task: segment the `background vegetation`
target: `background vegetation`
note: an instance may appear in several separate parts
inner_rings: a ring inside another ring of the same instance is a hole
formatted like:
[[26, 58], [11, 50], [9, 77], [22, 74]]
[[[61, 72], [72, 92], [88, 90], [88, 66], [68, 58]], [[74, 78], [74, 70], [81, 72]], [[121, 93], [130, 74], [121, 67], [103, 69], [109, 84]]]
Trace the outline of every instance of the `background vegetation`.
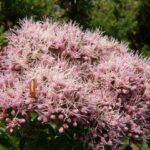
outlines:
[[[84, 30], [88, 28], [92, 30], [99, 28], [103, 30], [105, 34], [112, 36], [120, 41], [123, 41], [129, 44], [130, 47], [136, 52], [141, 53], [146, 56], [150, 56], [150, 8], [150, 0], [88, 0], [0, 0], [0, 46], [7, 42], [5, 38], [5, 33], [8, 29], [14, 25], [16, 25], [19, 20], [26, 17], [32, 17], [36, 20], [42, 19], [46, 17], [51, 18], [57, 21], [65, 21], [67, 22], [71, 20], [76, 22], [83, 27]], [[2, 125], [1, 124], [0, 131], [0, 150], [13, 149], [23, 149], [26, 145], [27, 149], [31, 149], [31, 145], [33, 146], [32, 149], [45, 149], [42, 147], [34, 147], [36, 143], [47, 146], [45, 142], [49, 141], [49, 135], [55, 138], [55, 133], [50, 126], [48, 131], [44, 129], [39, 131], [38, 132], [39, 138], [34, 139], [34, 137], [30, 139], [29, 137], [28, 141], [24, 142], [26, 137], [24, 139], [20, 139], [19, 137], [21, 133], [17, 133], [14, 139], [14, 135], [7, 135]], [[57, 146], [56, 150], [60, 147], [65, 150], [68, 146], [61, 145], [70, 138], [70, 142], [73, 139], [69, 136], [68, 139], [62, 138], [61, 137], [54, 143], [56, 147]], [[140, 149], [148, 150], [149, 138], [150, 137], [146, 137], [145, 140], [148, 144], [146, 144]], [[122, 147], [123, 150], [132, 149], [137, 150], [134, 146], [132, 148], [127, 145]], [[79, 143], [80, 147], [73, 148], [80, 150], [83, 145]], [[75, 142], [73, 146], [77, 146]], [[36, 133], [37, 131], [32, 131]], [[60, 138], [62, 139], [60, 143]]]

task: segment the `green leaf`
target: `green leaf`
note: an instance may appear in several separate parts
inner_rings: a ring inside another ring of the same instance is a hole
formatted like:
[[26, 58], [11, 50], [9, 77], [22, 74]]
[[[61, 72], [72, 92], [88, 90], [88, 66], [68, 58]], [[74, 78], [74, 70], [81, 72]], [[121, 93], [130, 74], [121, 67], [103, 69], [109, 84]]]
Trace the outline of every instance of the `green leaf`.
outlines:
[[142, 149], [140, 150], [148, 150], [149, 148], [147, 144], [145, 143], [142, 147]]
[[30, 121], [33, 122], [37, 119], [38, 115], [36, 112], [32, 112], [30, 115], [31, 118]]
[[57, 126], [55, 123], [49, 123], [47, 124], [51, 126], [50, 127], [54, 130], [56, 130]]
[[135, 150], [139, 150], [139, 147], [134, 144], [131, 144], [132, 149]]
[[6, 129], [2, 127], [0, 127], [0, 135], [6, 134]]

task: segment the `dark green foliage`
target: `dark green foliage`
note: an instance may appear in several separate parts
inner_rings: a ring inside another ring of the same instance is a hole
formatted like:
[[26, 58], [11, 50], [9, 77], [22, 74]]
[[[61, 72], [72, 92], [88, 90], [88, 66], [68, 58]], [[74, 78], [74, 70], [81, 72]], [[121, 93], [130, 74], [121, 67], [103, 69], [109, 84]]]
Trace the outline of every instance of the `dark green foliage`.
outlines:
[[4, 33], [4, 27], [2, 26], [0, 26], [0, 45], [4, 44], [6, 41]]
[[[79, 128], [79, 127], [67, 129], [64, 133], [61, 134], [56, 131], [56, 128], [52, 123], [46, 124], [41, 125], [37, 120], [35, 116], [37, 116], [36, 113], [32, 113], [29, 117], [29, 122], [25, 123], [23, 127], [18, 130], [16, 130], [12, 133], [10, 133], [5, 129], [5, 125], [1, 123], [0, 126], [0, 150], [91, 150], [86, 144], [81, 141], [80, 140], [79, 136], [80, 136], [86, 132]], [[148, 135], [146, 138], [145, 136], [145, 141], [142, 147], [138, 147], [133, 144], [129, 144], [128, 140], [125, 140], [120, 147], [117, 147], [117, 149], [112, 149], [111, 146], [106, 145], [104, 150], [146, 150], [150, 149], [150, 138]]]
[[136, 40], [138, 44], [139, 49], [143, 50], [141, 51], [143, 54], [147, 56], [147, 55], [150, 56], [150, 1], [148, 0], [142, 0], [141, 2], [140, 0], [140, 5], [137, 17], [138, 25], [138, 32], [137, 30]]
[[35, 120], [36, 121], [26, 123], [21, 129], [17, 130], [12, 134], [9, 133], [4, 130], [4, 128], [0, 128], [0, 150], [6, 150], [4, 149], [11, 150], [57, 150], [91, 150], [87, 147], [88, 146], [81, 141], [78, 137], [78, 136], [82, 134], [82, 130], [78, 128], [72, 129], [67, 129], [65, 133], [61, 134], [56, 131], [51, 124], [44, 124], [42, 125]]
[[125, 41], [130, 43], [135, 42], [132, 39], [136, 32], [137, 24], [136, 16], [138, 11], [138, 7], [139, 3], [138, 0], [104, 0], [98, 0], [96, 1], [95, 2], [95, 8], [93, 12], [92, 13], [91, 27], [97, 28], [98, 27], [102, 28], [106, 33], [121, 41]]
[[59, 8], [60, 16], [58, 16], [68, 21], [69, 20], [71, 20], [76, 22], [83, 26], [85, 28], [90, 27], [90, 21], [92, 17], [91, 13], [92, 9], [94, 6], [94, 1], [92, 0], [57, 0], [56, 3], [56, 4]]
[[0, 150], [17, 150], [18, 145], [19, 143], [17, 138], [13, 136], [13, 137], [6, 131], [5, 126], [4, 124], [0, 122]]
[[0, 20], [1, 24], [5, 26], [5, 28], [8, 28], [15, 24], [18, 20], [23, 18], [26, 17], [31, 17], [31, 16], [36, 19], [40, 19], [44, 17], [50, 17], [52, 13], [53, 5], [53, 0], [39, 0], [41, 1], [35, 0], [0, 0], [0, 11], [1, 15], [0, 16]]

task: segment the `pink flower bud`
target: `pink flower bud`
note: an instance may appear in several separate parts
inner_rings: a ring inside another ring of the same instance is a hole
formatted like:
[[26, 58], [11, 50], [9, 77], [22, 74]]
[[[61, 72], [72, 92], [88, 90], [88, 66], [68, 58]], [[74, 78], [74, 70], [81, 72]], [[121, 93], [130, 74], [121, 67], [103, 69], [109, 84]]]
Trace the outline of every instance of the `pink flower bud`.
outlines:
[[37, 119], [38, 121], [42, 121], [43, 117], [41, 116], [40, 115]]
[[63, 126], [66, 130], [69, 126], [65, 123], [64, 122]]
[[47, 122], [48, 120], [49, 119], [45, 116], [43, 116], [42, 121], [43, 119], [43, 123]]
[[128, 90], [124, 89], [121, 91], [125, 94], [128, 94], [130, 92]]
[[131, 89], [131, 91], [135, 91], [137, 88], [137, 86], [132, 86]]
[[61, 120], [65, 119], [64, 118], [64, 115], [61, 114], [57, 117]]
[[66, 121], [69, 123], [71, 123], [71, 119], [69, 117]]
[[20, 124], [21, 123], [25, 123], [27, 121], [24, 119], [19, 119]]
[[62, 127], [60, 127], [58, 131], [60, 132], [58, 133], [63, 133], [64, 132], [64, 128]]
[[73, 122], [73, 126], [76, 127], [77, 126], [77, 122]]
[[11, 120], [8, 118], [6, 118], [5, 121], [8, 122]]
[[11, 115], [15, 116], [16, 113], [13, 109], [11, 112]]
[[128, 127], [124, 127], [124, 130], [125, 132], [128, 131]]
[[21, 65], [17, 64], [14, 64], [11, 69], [13, 71], [20, 71], [21, 69]]
[[10, 133], [14, 132], [13, 131], [12, 127], [10, 130], [9, 128]]
[[53, 120], [57, 119], [56, 118], [56, 115], [50, 115], [50, 119]]

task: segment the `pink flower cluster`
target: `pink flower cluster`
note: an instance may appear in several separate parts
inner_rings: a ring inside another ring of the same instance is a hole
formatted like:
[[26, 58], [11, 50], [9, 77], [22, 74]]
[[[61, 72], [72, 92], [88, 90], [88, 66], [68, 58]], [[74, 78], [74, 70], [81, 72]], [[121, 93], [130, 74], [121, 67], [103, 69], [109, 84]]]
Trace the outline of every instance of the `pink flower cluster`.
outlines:
[[23, 20], [20, 24], [21, 27], [14, 27], [8, 34], [8, 44], [0, 53], [0, 120], [6, 123], [7, 128], [12, 132], [24, 124], [29, 121], [27, 116], [31, 113], [38, 113], [37, 121], [43, 124], [48, 123], [56, 124], [56, 130], [61, 133], [65, 132], [69, 128], [79, 127], [87, 130], [86, 135], [80, 138], [89, 144], [89, 146], [95, 150], [102, 149], [105, 145], [109, 145], [116, 147], [122, 142], [123, 137], [128, 137], [131, 141], [135, 143], [142, 139], [143, 136], [150, 133], [150, 64], [149, 59], [145, 59], [128, 52], [128, 48], [125, 44], [121, 43], [102, 35], [99, 31], [94, 32], [86, 31], [83, 32], [78, 26], [70, 23], [61, 25], [57, 23], [53, 23], [47, 20], [42, 22], [34, 22], [31, 20]]

